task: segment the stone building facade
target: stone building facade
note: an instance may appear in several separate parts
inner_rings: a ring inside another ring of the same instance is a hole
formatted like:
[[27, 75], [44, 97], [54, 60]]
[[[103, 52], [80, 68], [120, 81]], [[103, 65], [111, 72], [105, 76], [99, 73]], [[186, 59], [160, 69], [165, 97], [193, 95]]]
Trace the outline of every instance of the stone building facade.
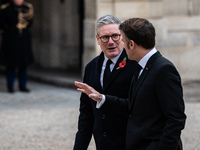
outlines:
[[83, 59], [84, 61], [83, 66], [93, 57], [101, 52], [96, 45], [95, 40], [95, 23], [96, 19], [103, 15], [110, 14], [115, 15], [123, 21], [123, 20], [134, 17], [140, 17], [148, 19], [152, 22], [156, 29], [156, 48], [166, 57], [173, 62], [179, 71], [184, 81], [185, 80], [200, 80], [200, 67], [197, 66], [200, 64], [200, 6], [200, 0], [85, 0], [85, 6], [84, 29], [84, 50]]
[[34, 25], [32, 29], [33, 41], [33, 48], [35, 56], [35, 66], [54, 70], [75, 71], [80, 70], [82, 63], [82, 50], [83, 52], [82, 43], [82, 35], [83, 5], [83, 1], [75, 0], [28, 0], [33, 4], [35, 12]]
[[100, 16], [108, 14], [114, 15], [123, 20], [133, 17], [140, 17], [148, 19], [154, 24], [157, 33], [156, 40], [156, 48], [166, 57], [174, 63], [184, 80], [196, 80], [200, 79], [200, 67], [198, 67], [200, 60], [198, 57], [200, 56], [200, 0], [26, 0], [33, 4], [35, 9], [35, 18], [34, 25], [32, 29], [33, 39], [33, 47], [36, 61], [35, 66], [50, 69], [69, 71], [81, 72], [89, 61], [101, 52], [97, 44], [95, 36], [95, 22]]

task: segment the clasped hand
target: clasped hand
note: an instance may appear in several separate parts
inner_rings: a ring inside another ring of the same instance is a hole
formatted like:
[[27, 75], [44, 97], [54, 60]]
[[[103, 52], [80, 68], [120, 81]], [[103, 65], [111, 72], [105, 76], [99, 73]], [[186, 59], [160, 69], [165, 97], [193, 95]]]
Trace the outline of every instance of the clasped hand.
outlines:
[[84, 83], [79, 82], [75, 81], [75, 85], [78, 87], [77, 90], [78, 91], [82, 92], [88, 95], [88, 97], [94, 100], [95, 101], [100, 102], [102, 99], [102, 94], [101, 94], [93, 88], [90, 86]]

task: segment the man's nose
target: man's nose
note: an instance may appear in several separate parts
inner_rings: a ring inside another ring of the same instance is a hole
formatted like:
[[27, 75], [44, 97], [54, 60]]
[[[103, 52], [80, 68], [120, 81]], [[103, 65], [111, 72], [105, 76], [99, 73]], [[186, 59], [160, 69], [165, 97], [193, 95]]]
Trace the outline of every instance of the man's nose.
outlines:
[[113, 39], [110, 37], [109, 38], [108, 43], [111, 44], [109, 43], [114, 43]]

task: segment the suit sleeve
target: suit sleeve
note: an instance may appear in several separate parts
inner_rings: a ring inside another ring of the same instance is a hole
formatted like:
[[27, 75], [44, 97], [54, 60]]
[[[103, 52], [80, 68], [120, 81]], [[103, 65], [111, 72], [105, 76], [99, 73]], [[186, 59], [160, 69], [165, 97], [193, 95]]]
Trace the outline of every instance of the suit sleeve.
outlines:
[[105, 98], [105, 102], [102, 106], [101, 109], [107, 111], [111, 111], [115, 113], [129, 114], [127, 113], [129, 113], [128, 104], [128, 99], [124, 99], [114, 96], [109, 95], [105, 95], [106, 99]]
[[[94, 118], [93, 113], [92, 106], [91, 102], [89, 98], [86, 94], [82, 93], [80, 99], [80, 107], [79, 112], [80, 110], [78, 125], [78, 132], [76, 134], [75, 142], [73, 150], [87, 150], [89, 144], [92, 136], [93, 125], [94, 123]], [[85, 74], [83, 82], [86, 83], [87, 83], [87, 75]], [[85, 72], [87, 72], [86, 70]]]
[[156, 83], [156, 91], [159, 103], [163, 113], [167, 120], [163, 132], [162, 137], [161, 137], [156, 150], [177, 150], [178, 144], [180, 141], [180, 137], [181, 131], [184, 127], [185, 125], [186, 115], [184, 114], [184, 110], [185, 108], [183, 98], [183, 94], [180, 77], [177, 71], [173, 65], [167, 65], [161, 69]]

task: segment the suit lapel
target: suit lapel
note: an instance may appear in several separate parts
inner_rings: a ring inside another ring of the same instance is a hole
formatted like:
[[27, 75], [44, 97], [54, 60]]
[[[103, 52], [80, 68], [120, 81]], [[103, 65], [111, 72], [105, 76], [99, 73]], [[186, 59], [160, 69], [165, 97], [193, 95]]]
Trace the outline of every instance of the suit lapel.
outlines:
[[97, 68], [97, 71], [94, 71], [95, 80], [93, 81], [97, 82], [96, 87], [95, 87], [97, 91], [97, 88], [99, 92], [102, 92], [103, 90], [103, 88], [102, 88], [100, 80], [102, 67], [104, 59], [104, 56], [103, 51], [100, 55], [98, 60], [96, 64], [98, 66], [94, 67]]
[[[131, 89], [132, 94], [130, 98], [130, 105], [129, 109], [131, 109], [135, 100], [136, 95], [141, 85], [145, 79], [148, 73], [151, 68], [151, 65], [149, 65], [144, 68], [144, 69], [142, 73], [137, 81], [135, 85], [132, 85], [132, 91]], [[147, 69], [145, 69], [145, 68], [149, 68]]]
[[123, 69], [123, 68], [116, 69], [118, 68], [120, 63], [122, 62], [125, 57], [126, 57], [128, 60], [127, 55], [125, 51], [124, 49], [116, 64], [115, 65], [111, 74], [111, 78], [108, 83], [104, 89], [104, 92], [106, 90], [113, 81]]
[[133, 107], [136, 95], [140, 87], [144, 81], [152, 66], [153, 66], [153, 62], [159, 57], [161, 56], [160, 52], [156, 52], [155, 54], [151, 56], [146, 65], [144, 69], [143, 70], [143, 71], [135, 85], [131, 85], [131, 87], [130, 92], [133, 92], [131, 93], [130, 94], [129, 100], [130, 106], [129, 104], [129, 109], [130, 111]]

